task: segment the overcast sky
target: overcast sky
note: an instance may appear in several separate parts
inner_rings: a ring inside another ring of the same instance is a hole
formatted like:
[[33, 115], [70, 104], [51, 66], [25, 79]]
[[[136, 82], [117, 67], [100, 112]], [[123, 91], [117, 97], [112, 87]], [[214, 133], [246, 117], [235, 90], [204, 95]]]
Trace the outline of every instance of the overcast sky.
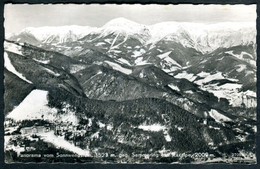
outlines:
[[221, 22], [256, 22], [256, 5], [112, 5], [114, 4], [104, 5], [95, 4], [87, 5], [78, 5], [74, 4], [66, 5], [59, 4], [51, 5], [34, 5], [6, 4], [4, 11], [5, 20], [4, 24], [6, 33], [15, 33], [27, 27], [55, 26], [70, 25], [76, 25], [100, 27], [110, 20], [115, 18], [122, 17], [129, 19], [136, 22], [149, 25], [165, 21], [196, 22], [208, 23]]

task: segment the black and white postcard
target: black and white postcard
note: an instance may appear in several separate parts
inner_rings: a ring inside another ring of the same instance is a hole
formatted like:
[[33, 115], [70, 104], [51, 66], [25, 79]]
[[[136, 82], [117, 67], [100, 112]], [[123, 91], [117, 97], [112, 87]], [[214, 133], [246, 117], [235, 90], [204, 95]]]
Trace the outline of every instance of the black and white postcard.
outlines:
[[256, 164], [256, 137], [257, 129], [256, 108], [257, 104], [256, 89], [256, 46], [256, 5], [184, 5], [98, 4], [33, 4], [5, 4], [4, 15], [5, 19], [4, 64], [4, 101], [5, 105], [4, 138], [4, 154], [6, 163], [20, 162], [75, 163], [150, 164], [184, 164], [233, 163]]

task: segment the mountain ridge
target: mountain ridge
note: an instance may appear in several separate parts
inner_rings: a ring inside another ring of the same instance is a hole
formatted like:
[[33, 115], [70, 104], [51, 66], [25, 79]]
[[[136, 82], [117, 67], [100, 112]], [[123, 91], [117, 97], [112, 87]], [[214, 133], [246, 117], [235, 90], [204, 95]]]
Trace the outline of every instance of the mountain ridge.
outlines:
[[256, 36], [256, 24], [249, 22], [242, 23], [238, 22], [226, 22], [214, 24], [197, 23], [175, 22], [173, 21], [163, 22], [151, 25], [140, 24], [123, 18], [118, 18], [111, 20], [101, 27], [79, 26], [73, 25], [69, 26], [47, 27], [41, 27], [35, 28], [31, 27], [23, 29], [20, 33], [7, 37], [7, 39], [19, 41], [23, 42], [24, 40], [21, 34], [27, 34], [36, 38], [41, 43], [50, 43], [61, 44], [65, 42], [72, 42], [91, 34], [101, 34], [103, 37], [112, 33], [119, 34], [124, 34], [124, 36], [131, 36], [141, 40], [144, 43], [149, 44], [153, 44], [165, 38], [171, 38], [187, 47], [192, 47], [204, 53], [212, 52], [219, 47], [228, 47], [236, 45], [244, 44], [256, 43], [255, 34]]

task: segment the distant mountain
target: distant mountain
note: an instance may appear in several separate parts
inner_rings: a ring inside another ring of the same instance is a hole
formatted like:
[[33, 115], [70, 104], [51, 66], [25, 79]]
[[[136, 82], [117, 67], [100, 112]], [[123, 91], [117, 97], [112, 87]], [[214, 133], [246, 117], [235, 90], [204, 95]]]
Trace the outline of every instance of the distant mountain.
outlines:
[[244, 45], [255, 44], [256, 40], [256, 27], [255, 23], [229, 23], [227, 22], [215, 24], [210, 24], [188, 23], [169, 22], [160, 23], [156, 24], [151, 27], [152, 41], [157, 41], [163, 39], [161, 38], [175, 41], [181, 44], [186, 47], [191, 47], [195, 49], [204, 53], [212, 52], [218, 48], [228, 48], [232, 46]]
[[[85, 27], [72, 25], [72, 26], [51, 27], [43, 27], [37, 28], [31, 27], [23, 29], [20, 33], [11, 35], [11, 37], [7, 39], [14, 40], [19, 42], [23, 42], [32, 43], [34, 46], [33, 42], [40, 44], [41, 43], [53, 43], [57, 44], [61, 43], [74, 41], [79, 39], [85, 36], [89, 33], [94, 29], [86, 26]], [[28, 37], [31, 37], [32, 41], [27, 40]]]
[[152, 25], [147, 25], [139, 24], [124, 18], [118, 18], [110, 21], [102, 27], [98, 28], [85, 26], [70, 26], [52, 27], [26, 28], [17, 34], [9, 36], [6, 39], [30, 43], [33, 45], [50, 44], [63, 44], [63, 43], [76, 41], [86, 36], [96, 36], [96, 38], [101, 38], [112, 34], [125, 37], [125, 41], [130, 38], [138, 39], [143, 44], [153, 44], [163, 39], [166, 40], [170, 40], [179, 43], [185, 47], [193, 48], [203, 53], [211, 52], [219, 48], [228, 48], [232, 46], [256, 44], [256, 25], [253, 23], [229, 23], [207, 24], [193, 23], [171, 22], [165, 22]]

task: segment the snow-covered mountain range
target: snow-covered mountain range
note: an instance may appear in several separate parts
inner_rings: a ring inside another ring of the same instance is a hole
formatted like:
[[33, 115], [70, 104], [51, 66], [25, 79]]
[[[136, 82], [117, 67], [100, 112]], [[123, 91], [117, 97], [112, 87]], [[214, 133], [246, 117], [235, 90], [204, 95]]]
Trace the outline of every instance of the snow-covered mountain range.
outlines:
[[117, 34], [121, 34], [126, 37], [131, 37], [138, 38], [142, 43], [153, 44], [163, 39], [173, 40], [181, 44], [186, 47], [191, 47], [203, 53], [211, 52], [218, 48], [227, 48], [233, 46], [253, 44], [256, 42], [256, 24], [251, 22], [237, 23], [228, 22], [213, 24], [192, 23], [172, 22], [164, 22], [153, 25], [144, 25], [122, 18], [118, 18], [110, 21], [100, 28], [84, 26], [70, 26], [52, 27], [26, 28], [17, 34], [13, 34], [6, 39], [24, 42], [28, 40], [22, 37], [34, 37], [39, 43], [49, 43], [56, 44], [75, 41], [80, 39], [89, 34], [97, 34], [104, 37], [112, 33]]

